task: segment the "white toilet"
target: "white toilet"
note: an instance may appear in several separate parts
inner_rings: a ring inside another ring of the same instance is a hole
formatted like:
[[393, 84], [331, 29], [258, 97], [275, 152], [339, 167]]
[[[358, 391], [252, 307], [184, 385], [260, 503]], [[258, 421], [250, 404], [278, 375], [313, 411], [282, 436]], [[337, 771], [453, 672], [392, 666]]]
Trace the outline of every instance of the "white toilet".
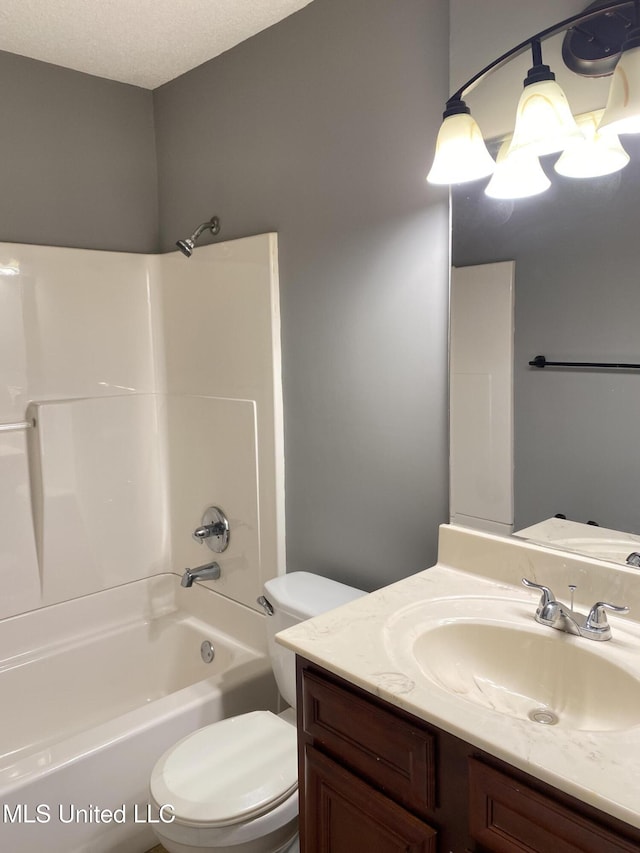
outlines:
[[283, 629], [364, 595], [362, 591], [310, 573], [295, 572], [267, 581], [264, 589], [265, 605], [274, 611], [266, 618], [269, 652], [280, 694], [291, 707], [277, 716], [270, 711], [256, 711], [223, 720], [195, 731], [178, 742], [160, 757], [152, 772], [150, 783], [150, 804], [156, 809], [171, 804], [174, 820], [155, 824], [153, 828], [161, 844], [171, 853], [280, 853], [297, 850], [298, 781], [295, 706], [295, 655], [274, 641], [275, 634]]

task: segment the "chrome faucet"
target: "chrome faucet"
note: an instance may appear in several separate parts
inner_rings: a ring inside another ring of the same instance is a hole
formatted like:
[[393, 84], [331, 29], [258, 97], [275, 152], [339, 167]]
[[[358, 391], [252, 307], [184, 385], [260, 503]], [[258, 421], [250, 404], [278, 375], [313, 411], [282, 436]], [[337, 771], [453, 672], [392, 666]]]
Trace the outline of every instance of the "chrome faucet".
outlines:
[[203, 525], [195, 529], [192, 536], [198, 541], [202, 541], [213, 536], [221, 536], [228, 530], [228, 526], [220, 522]]
[[211, 506], [204, 513], [201, 521], [201, 525], [196, 528], [192, 534], [194, 539], [200, 543], [206, 542], [209, 548], [216, 553], [220, 553], [226, 550], [229, 544], [230, 536], [230, 528], [228, 520], [225, 514], [219, 507]]
[[181, 587], [190, 588], [195, 580], [216, 580], [220, 578], [221, 572], [220, 565], [216, 562], [211, 563], [193, 569], [187, 568], [184, 573], [181, 580]]
[[523, 578], [521, 583], [530, 588], [540, 589], [542, 595], [535, 616], [537, 622], [561, 631], [597, 641], [603, 641], [611, 639], [611, 628], [607, 621], [606, 610], [624, 614], [629, 612], [629, 608], [599, 601], [594, 604], [587, 615], [579, 613], [557, 601], [554, 594], [549, 587], [544, 586]]

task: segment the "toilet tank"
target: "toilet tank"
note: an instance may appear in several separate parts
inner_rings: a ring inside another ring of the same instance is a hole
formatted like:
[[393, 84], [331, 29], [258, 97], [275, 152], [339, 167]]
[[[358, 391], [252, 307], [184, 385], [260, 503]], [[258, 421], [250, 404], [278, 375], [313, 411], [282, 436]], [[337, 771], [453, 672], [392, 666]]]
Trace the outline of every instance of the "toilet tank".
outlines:
[[306, 572], [292, 572], [267, 581], [264, 586], [264, 595], [273, 609], [273, 614], [268, 616], [266, 621], [269, 651], [275, 678], [281, 695], [291, 707], [295, 707], [296, 692], [295, 675], [295, 653], [275, 642], [275, 634], [302, 621], [330, 610], [364, 595], [363, 591], [318, 575]]

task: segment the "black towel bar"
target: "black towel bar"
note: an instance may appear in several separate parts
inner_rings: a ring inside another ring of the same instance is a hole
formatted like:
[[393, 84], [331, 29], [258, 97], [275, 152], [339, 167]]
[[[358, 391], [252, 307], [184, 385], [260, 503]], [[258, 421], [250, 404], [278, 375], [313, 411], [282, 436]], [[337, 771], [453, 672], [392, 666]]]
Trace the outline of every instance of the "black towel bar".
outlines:
[[553, 367], [588, 368], [617, 369], [640, 369], [640, 364], [628, 363], [581, 362], [548, 361], [544, 355], [539, 355], [529, 362], [529, 366], [538, 368]]

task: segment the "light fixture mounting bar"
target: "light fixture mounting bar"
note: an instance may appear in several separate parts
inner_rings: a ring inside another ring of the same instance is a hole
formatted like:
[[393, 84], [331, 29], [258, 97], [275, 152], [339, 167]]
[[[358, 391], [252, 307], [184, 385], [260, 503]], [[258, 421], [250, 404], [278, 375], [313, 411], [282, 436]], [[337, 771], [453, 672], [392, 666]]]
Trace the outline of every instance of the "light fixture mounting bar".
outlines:
[[475, 88], [486, 76], [529, 48], [535, 51], [534, 42], [538, 42], [538, 49], [541, 41], [576, 25], [581, 24], [601, 16], [606, 13], [620, 10], [632, 6], [635, 10], [635, 27], [640, 26], [640, 0], [613, 0], [596, 8], [573, 15], [527, 38], [494, 60], [478, 72], [465, 83], [448, 99], [447, 104], [454, 101], [462, 101], [463, 97]]

